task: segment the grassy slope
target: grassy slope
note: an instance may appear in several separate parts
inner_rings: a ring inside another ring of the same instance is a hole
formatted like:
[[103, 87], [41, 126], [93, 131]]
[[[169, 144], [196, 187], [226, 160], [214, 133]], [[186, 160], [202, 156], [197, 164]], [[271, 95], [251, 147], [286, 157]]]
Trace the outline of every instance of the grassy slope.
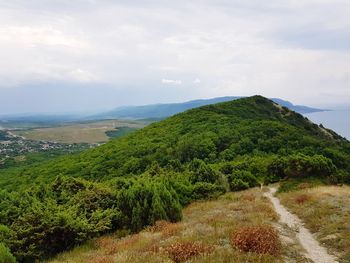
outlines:
[[231, 246], [229, 238], [232, 233], [243, 226], [251, 226], [259, 224], [266, 224], [277, 226], [277, 216], [268, 200], [262, 196], [262, 191], [257, 188], [246, 191], [222, 195], [218, 200], [210, 201], [196, 202], [183, 209], [184, 219], [178, 223], [170, 223], [154, 228], [147, 229], [137, 234], [121, 238], [117, 234], [103, 236], [71, 251], [61, 254], [54, 259], [47, 262], [55, 263], [72, 262], [70, 263], [127, 262], [171, 262], [165, 248], [176, 243], [192, 242], [207, 245], [214, 248], [213, 252], [206, 254], [202, 254], [197, 257], [193, 258], [191, 262], [265, 262], [283, 262], [283, 258], [300, 262], [305, 259], [299, 254], [300, 249], [294, 244], [283, 242], [281, 253], [277, 256], [263, 255], [241, 252]]
[[309, 184], [306, 182], [300, 185], [299, 190], [282, 193], [278, 195], [284, 205], [303, 220], [307, 228], [308, 228], [315, 234], [317, 239], [331, 250], [334, 254], [338, 255], [340, 262], [350, 262], [350, 186], [321, 186], [309, 188]]

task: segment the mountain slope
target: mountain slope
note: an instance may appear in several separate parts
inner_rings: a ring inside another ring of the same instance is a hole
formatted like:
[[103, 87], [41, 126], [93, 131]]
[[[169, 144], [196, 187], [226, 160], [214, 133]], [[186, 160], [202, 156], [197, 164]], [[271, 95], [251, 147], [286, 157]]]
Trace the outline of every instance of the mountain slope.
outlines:
[[[96, 115], [93, 117], [102, 118], [120, 118], [143, 119], [151, 118], [158, 119], [165, 118], [184, 111], [201, 106], [230, 101], [242, 98], [243, 97], [231, 96], [227, 96], [225, 97], [221, 97], [210, 99], [195, 100], [182, 103], [159, 104], [139, 106], [130, 106], [117, 108], [114, 110]], [[323, 111], [322, 109], [318, 109], [305, 106], [298, 105], [294, 105], [287, 101], [276, 98], [271, 99], [277, 103], [290, 109], [303, 114], [307, 113]]]
[[194, 200], [215, 197], [229, 190], [235, 191], [275, 181], [288, 177], [315, 177], [334, 182], [349, 182], [350, 143], [330, 130], [315, 125], [301, 115], [260, 96], [247, 98], [200, 107], [181, 113], [98, 147], [75, 155], [71, 155], [30, 167], [0, 171], [0, 205], [0, 229], [6, 238], [0, 240], [8, 246], [19, 261], [28, 262], [47, 257], [80, 243], [92, 237], [111, 231], [120, 230], [136, 232], [160, 219], [174, 222], [180, 220], [182, 207]]
[[[328, 145], [335, 146], [344, 140], [335, 133], [329, 130], [325, 130], [312, 123], [301, 115], [282, 107], [263, 97], [256, 96], [212, 105], [209, 105], [190, 110], [149, 126], [122, 139], [110, 142], [103, 146], [83, 153], [79, 155], [66, 157], [62, 161], [49, 163], [44, 169], [37, 173], [33, 174], [40, 167], [21, 172], [22, 176], [30, 182], [36, 176], [42, 177], [46, 180], [60, 174], [77, 176], [92, 180], [102, 180], [116, 176], [122, 176], [126, 174], [138, 174], [143, 173], [154, 160], [162, 166], [174, 161], [187, 162], [195, 158], [206, 159], [215, 162], [217, 158], [222, 159], [224, 155], [233, 155], [252, 154], [254, 150], [276, 154], [282, 151], [290, 153], [296, 150], [300, 151], [309, 147], [319, 150], [322, 144], [326, 149]], [[18, 182], [13, 183], [18, 187]]]

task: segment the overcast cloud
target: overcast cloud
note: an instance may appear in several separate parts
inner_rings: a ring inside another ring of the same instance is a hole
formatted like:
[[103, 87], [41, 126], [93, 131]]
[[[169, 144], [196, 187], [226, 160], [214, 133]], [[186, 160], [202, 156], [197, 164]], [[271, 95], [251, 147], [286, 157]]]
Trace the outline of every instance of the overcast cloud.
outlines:
[[234, 95], [250, 95], [259, 94], [269, 97], [278, 97], [290, 100], [295, 103], [313, 106], [337, 106], [349, 104], [350, 92], [350, 2], [346, 0], [272, 0], [268, 1], [252, 0], [215, 0], [173, 1], [159, 0], [147, 1], [137, 0], [123, 1], [99, 0], [0, 0], [0, 113], [81, 111], [113, 108], [120, 105], [183, 101], [192, 99]]

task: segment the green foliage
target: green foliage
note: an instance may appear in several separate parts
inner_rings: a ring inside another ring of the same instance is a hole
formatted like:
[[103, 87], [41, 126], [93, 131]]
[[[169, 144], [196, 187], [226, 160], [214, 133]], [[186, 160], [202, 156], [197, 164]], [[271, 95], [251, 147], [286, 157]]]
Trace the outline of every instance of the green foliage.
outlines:
[[321, 155], [316, 155], [310, 156], [299, 153], [284, 157], [282, 157], [274, 160], [274, 161], [269, 168], [270, 172], [279, 177], [302, 177], [319, 176], [323, 177], [330, 176], [335, 173], [337, 167], [333, 164], [332, 160]]
[[[0, 242], [4, 243], [21, 262], [30, 262], [43, 259], [81, 243], [90, 238], [112, 231], [137, 231], [159, 220], [178, 221], [182, 218], [181, 208], [196, 199], [214, 198], [228, 190], [239, 190], [279, 180], [286, 177], [300, 179], [308, 177], [315, 178], [323, 178], [327, 181], [349, 182], [350, 162], [350, 143], [334, 133], [328, 134], [299, 114], [280, 107], [269, 100], [259, 96], [212, 105], [190, 110], [131, 133], [99, 147], [77, 154], [64, 156], [40, 164], [36, 163], [20, 168], [0, 169]], [[282, 188], [293, 188], [282, 184]]]
[[224, 193], [227, 190], [222, 186], [216, 185], [211, 183], [199, 182], [195, 184], [194, 187], [192, 195], [193, 195], [193, 199], [202, 199], [215, 198]]
[[189, 169], [193, 172], [191, 178], [192, 183], [203, 182], [210, 183], [214, 184], [219, 179], [219, 175], [217, 171], [216, 171], [208, 165], [203, 161], [198, 159], [194, 159], [189, 165]]
[[10, 250], [2, 243], [0, 243], [0, 263], [15, 263], [16, 261], [15, 257], [11, 254]]
[[231, 190], [234, 191], [244, 190], [258, 185], [258, 180], [250, 171], [242, 170], [234, 170], [228, 177], [229, 185]]

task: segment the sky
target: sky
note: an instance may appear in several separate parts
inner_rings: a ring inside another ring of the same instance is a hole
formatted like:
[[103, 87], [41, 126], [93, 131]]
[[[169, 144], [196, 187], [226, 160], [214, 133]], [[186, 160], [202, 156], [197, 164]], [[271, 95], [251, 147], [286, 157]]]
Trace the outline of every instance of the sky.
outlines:
[[350, 105], [350, 0], [268, 0], [172, 0], [130, 0], [126, 1], [108, 0], [0, 0], [0, 114], [101, 111], [119, 106], [186, 101], [193, 99], [227, 96], [248, 96], [258, 94], [268, 97], [277, 97], [310, 106], [341, 108]]

